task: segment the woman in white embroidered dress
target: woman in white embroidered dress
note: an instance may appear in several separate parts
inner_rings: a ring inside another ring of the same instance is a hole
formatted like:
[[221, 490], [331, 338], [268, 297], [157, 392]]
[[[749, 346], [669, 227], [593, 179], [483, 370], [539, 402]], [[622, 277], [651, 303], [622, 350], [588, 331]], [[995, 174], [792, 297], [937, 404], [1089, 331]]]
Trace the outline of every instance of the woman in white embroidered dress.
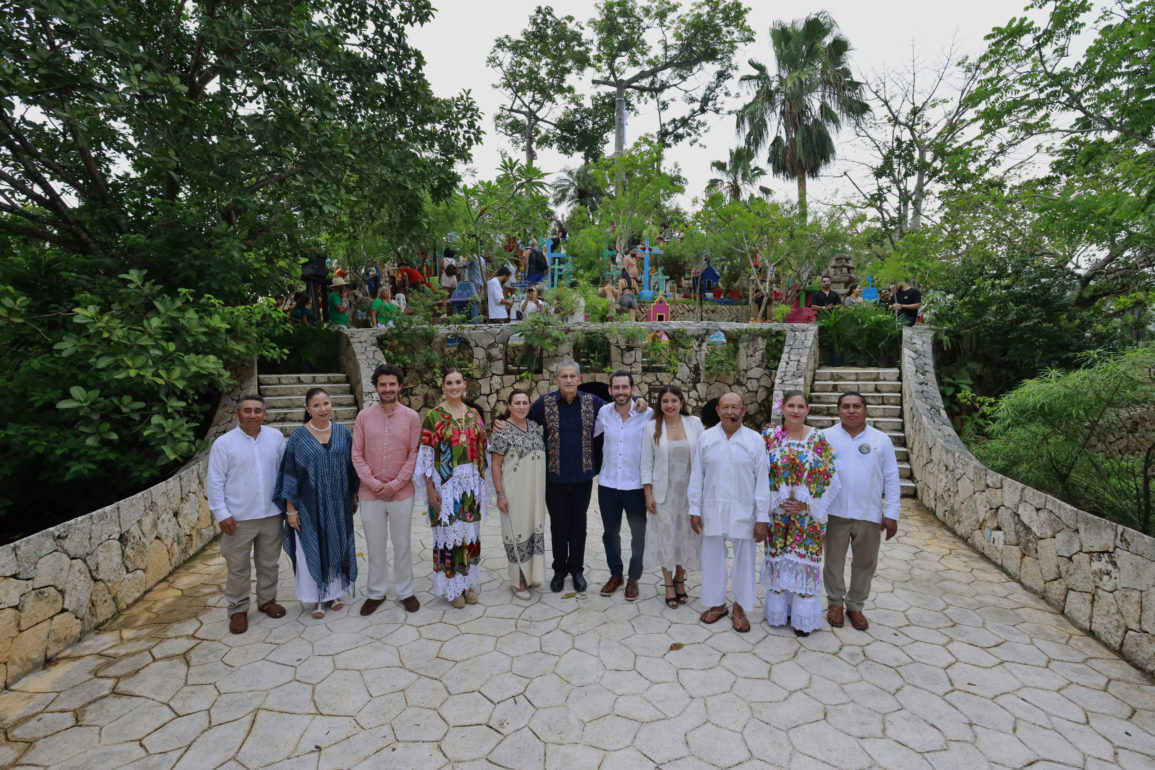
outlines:
[[700, 570], [701, 536], [692, 531], [689, 520], [688, 484], [694, 448], [704, 429], [700, 420], [690, 415], [681, 388], [671, 383], [659, 389], [654, 432], [643, 437], [641, 475], [647, 508], [651, 516], [648, 520], [643, 560], [647, 569], [661, 567], [665, 586], [665, 601], [668, 607], [675, 608], [688, 601], [685, 585], [685, 570]]
[[486, 465], [486, 437], [484, 423], [478, 411], [463, 402], [466, 386], [462, 372], [455, 367], [444, 372], [441, 383], [444, 400], [428, 412], [422, 424], [421, 444], [414, 476], [418, 489], [424, 489], [428, 503], [427, 512], [433, 535], [433, 586], [435, 594], [443, 596], [456, 608], [477, 603], [480, 572], [480, 528], [486, 512], [484, 472]]
[[545, 569], [544, 552], [546, 459], [542, 425], [528, 418], [531, 401], [530, 391], [515, 388], [509, 396], [505, 429], [491, 437], [489, 447], [494, 487], [496, 492], [511, 589], [515, 597], [524, 600], [531, 599], [530, 586], [541, 586]]
[[822, 627], [823, 616], [821, 604], [823, 559], [823, 542], [829, 507], [838, 492], [840, 481], [836, 473], [834, 450], [818, 430], [804, 424], [811, 408], [803, 391], [793, 390], [785, 393], [777, 409], [783, 413], [783, 427], [768, 426], [763, 432], [768, 452], [771, 499], [771, 523], [762, 577], [767, 592], [763, 605], [765, 618], [770, 626], [792, 625], [796, 636], [803, 637]]

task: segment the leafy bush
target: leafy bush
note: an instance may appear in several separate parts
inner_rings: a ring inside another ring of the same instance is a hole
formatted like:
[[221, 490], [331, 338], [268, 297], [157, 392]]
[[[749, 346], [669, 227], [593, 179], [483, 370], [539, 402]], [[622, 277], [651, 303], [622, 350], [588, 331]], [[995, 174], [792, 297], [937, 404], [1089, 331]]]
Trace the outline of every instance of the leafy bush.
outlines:
[[[172, 296], [146, 278], [144, 271], [134, 270], [120, 276], [122, 287], [109, 297], [83, 293], [62, 331], [52, 330], [53, 350], [26, 348], [22, 360], [7, 357], [6, 397], [0, 415], [0, 511], [6, 526], [15, 535], [39, 530], [61, 520], [101, 507], [161, 478], [204, 445], [197, 439], [221, 392], [232, 386], [229, 366], [248, 362], [258, 355], [276, 357], [276, 347], [267, 340], [286, 321], [270, 303], [230, 308], [210, 297], [196, 297], [185, 289]], [[17, 345], [31, 318], [17, 324], [10, 319], [2, 328], [6, 343]]]
[[893, 360], [898, 356], [901, 340], [901, 332], [892, 313], [869, 304], [865, 306], [836, 308], [818, 313], [819, 342], [824, 362], [829, 363], [834, 359], [850, 358], [860, 356], [868, 357], [875, 363], [884, 358]]
[[1092, 356], [1086, 367], [1066, 373], [1053, 370], [1027, 381], [999, 399], [985, 411], [987, 438], [974, 445], [975, 455], [992, 469], [1053, 495], [1077, 507], [1149, 534], [1155, 534], [1151, 489], [1155, 483], [1155, 346], [1150, 345], [1121, 354]]

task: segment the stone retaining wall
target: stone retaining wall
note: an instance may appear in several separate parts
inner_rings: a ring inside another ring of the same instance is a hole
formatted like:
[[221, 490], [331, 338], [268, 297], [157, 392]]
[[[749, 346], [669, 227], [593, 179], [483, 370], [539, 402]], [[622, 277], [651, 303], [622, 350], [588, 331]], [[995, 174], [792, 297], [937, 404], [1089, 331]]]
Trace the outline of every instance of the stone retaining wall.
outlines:
[[34, 670], [79, 639], [82, 633], [97, 626], [128, 606], [212, 540], [216, 530], [203, 488], [208, 459], [203, 459], [151, 488], [114, 504], [0, 548], [0, 685], [5, 685]]
[[1155, 674], [1155, 538], [1090, 514], [984, 467], [965, 447], [948, 420], [939, 393], [933, 365], [933, 329], [913, 328], [904, 331], [902, 368], [903, 399], [907, 444], [920, 500], [948, 526], [1007, 573], [1063, 613], [1079, 628], [1086, 630], [1144, 671]]
[[[582, 333], [603, 335], [609, 344], [609, 359], [598, 372], [583, 366], [583, 381], [609, 383], [609, 373], [621, 367], [633, 371], [640, 395], [645, 397], [671, 381], [680, 385], [686, 393], [688, 406], [695, 414], [727, 390], [736, 390], [748, 404], [750, 424], [758, 424], [769, 418], [772, 398], [791, 388], [807, 387], [817, 361], [817, 331], [811, 325], [704, 322], [675, 322], [631, 325], [640, 331], [627, 335], [619, 325], [570, 324], [563, 326], [569, 339], [553, 350], [544, 351], [540, 366], [528, 372], [510, 371], [508, 348], [520, 345], [519, 325], [482, 325], [439, 330], [433, 344], [441, 348], [451, 334], [470, 347], [474, 376], [469, 376], [466, 400], [480, 409], [487, 421], [502, 407], [509, 392], [516, 387], [526, 387], [536, 396], [554, 389], [553, 372], [558, 362], [577, 356]], [[376, 396], [368, 380], [374, 367], [387, 359], [380, 349], [380, 339], [390, 337], [392, 330], [346, 329], [342, 349], [342, 369], [362, 384], [353, 388], [358, 394], [359, 406], [373, 403]], [[689, 349], [677, 351], [677, 371], [647, 371], [644, 358], [645, 336], [655, 332], [671, 332], [676, 328], [694, 339]], [[708, 336], [717, 331], [739, 337], [736, 371], [723, 374], [703, 375]], [[441, 401], [441, 392], [429, 374], [408, 372], [409, 384], [403, 397], [407, 404], [420, 411]], [[778, 367], [769, 369], [764, 362], [766, 340], [753, 332], [774, 331], [785, 335], [783, 353]]]

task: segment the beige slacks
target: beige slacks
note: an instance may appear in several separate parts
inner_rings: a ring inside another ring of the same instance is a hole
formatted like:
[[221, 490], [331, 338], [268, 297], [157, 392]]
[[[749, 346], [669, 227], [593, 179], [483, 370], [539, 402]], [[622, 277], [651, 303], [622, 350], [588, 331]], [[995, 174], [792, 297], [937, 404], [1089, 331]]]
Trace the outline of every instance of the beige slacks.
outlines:
[[[875, 522], [844, 518], [831, 515], [827, 525], [824, 543], [825, 556], [824, 571], [824, 583], [830, 606], [844, 606], [849, 611], [861, 612], [869, 593], [877, 565], [881, 534], [880, 524]], [[845, 565], [848, 547], [852, 551], [850, 587], [848, 591], [845, 582]]]
[[280, 514], [259, 519], [237, 521], [235, 535], [221, 534], [220, 552], [226, 563], [227, 573], [225, 592], [229, 615], [248, 611], [251, 582], [251, 555], [256, 563], [256, 591], [258, 607], [276, 598], [279, 560], [281, 551], [283, 518]]

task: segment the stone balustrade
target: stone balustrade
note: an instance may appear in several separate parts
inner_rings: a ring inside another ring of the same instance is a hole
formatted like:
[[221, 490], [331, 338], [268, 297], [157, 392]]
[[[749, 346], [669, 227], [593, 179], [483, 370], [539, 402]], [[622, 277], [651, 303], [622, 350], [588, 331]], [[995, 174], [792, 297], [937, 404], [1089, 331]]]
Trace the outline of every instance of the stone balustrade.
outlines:
[[931, 329], [920, 327], [904, 330], [902, 376], [907, 446], [920, 500], [945, 524], [1009, 575], [1061, 611], [1079, 628], [1087, 631], [1145, 671], [1155, 672], [1155, 538], [1090, 514], [986, 468], [964, 447], [945, 414], [934, 371]]

